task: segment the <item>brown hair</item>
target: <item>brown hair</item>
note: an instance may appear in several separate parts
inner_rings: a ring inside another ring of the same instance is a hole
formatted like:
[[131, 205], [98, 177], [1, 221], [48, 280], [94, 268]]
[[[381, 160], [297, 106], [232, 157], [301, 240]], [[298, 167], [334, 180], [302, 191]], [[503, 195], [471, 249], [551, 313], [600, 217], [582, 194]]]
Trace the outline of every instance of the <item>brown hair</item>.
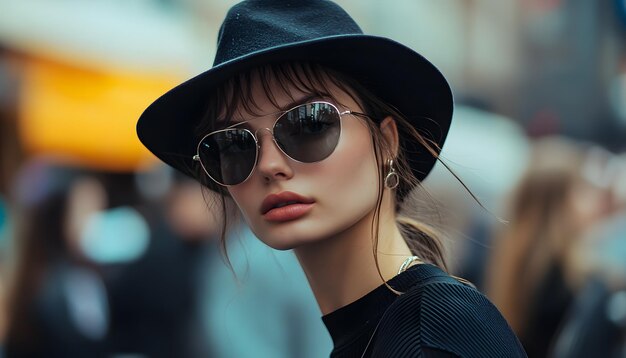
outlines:
[[533, 300], [548, 272], [554, 268], [561, 270], [567, 266], [568, 252], [572, 248], [579, 230], [573, 215], [571, 198], [576, 186], [582, 179], [580, 174], [583, 158], [581, 149], [564, 140], [545, 139], [535, 143], [529, 167], [509, 200], [509, 216], [512, 223], [504, 228], [497, 234], [487, 279], [487, 292], [516, 333], [523, 336], [527, 326], [529, 314], [533, 308]]
[[[226, 126], [239, 109], [251, 114], [259, 113], [259, 107], [254, 98], [250, 84], [253, 76], [258, 76], [268, 99], [278, 108], [275, 95], [269, 87], [270, 79], [275, 80], [281, 91], [290, 96], [290, 87], [305, 93], [333, 99], [331, 85], [335, 86], [352, 97], [354, 101], [360, 104], [366, 116], [365, 120], [370, 131], [375, 152], [376, 164], [379, 169], [378, 182], [378, 198], [371, 229], [374, 240], [373, 252], [378, 270], [382, 278], [378, 265], [377, 252], [380, 214], [383, 192], [382, 178], [386, 175], [388, 168], [380, 163], [383, 157], [389, 158], [393, 152], [383, 136], [378, 124], [385, 118], [390, 116], [395, 119], [399, 132], [407, 134], [417, 141], [434, 156], [438, 157], [439, 148], [420, 134], [399, 111], [381, 100], [355, 79], [329, 68], [317, 64], [297, 63], [270, 64], [238, 75], [225, 82], [215, 93], [211, 94], [205, 116], [196, 129], [197, 142], [205, 134], [216, 129], [217, 118], [226, 118], [221, 124]], [[442, 240], [436, 229], [406, 215], [397, 214], [396, 222], [412, 252], [422, 260], [433, 264], [447, 271], [447, 267]], [[414, 176], [407, 162], [404, 149], [400, 146], [397, 158], [394, 158], [395, 168], [401, 180], [395, 192], [396, 212], [403, 212], [405, 208], [411, 205], [411, 201], [403, 202], [408, 192], [421, 185]], [[196, 170], [202, 184], [221, 194], [221, 210], [228, 210], [223, 196], [229, 197], [228, 191], [211, 181], [198, 165]], [[228, 219], [230, 215], [225, 215], [220, 236], [221, 248], [226, 257], [229, 266], [225, 239], [227, 231], [231, 225]]]

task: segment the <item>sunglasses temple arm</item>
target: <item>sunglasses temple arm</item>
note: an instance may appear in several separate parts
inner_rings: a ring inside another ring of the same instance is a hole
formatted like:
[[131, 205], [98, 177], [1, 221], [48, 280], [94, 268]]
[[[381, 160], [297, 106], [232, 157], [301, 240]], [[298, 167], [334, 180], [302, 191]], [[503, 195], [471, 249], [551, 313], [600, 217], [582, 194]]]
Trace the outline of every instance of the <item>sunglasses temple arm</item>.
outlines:
[[370, 116], [364, 113], [357, 112], [353, 111], [347, 110], [348, 111], [340, 112], [340, 115], [349, 114], [361, 117], [367, 118], [371, 118]]

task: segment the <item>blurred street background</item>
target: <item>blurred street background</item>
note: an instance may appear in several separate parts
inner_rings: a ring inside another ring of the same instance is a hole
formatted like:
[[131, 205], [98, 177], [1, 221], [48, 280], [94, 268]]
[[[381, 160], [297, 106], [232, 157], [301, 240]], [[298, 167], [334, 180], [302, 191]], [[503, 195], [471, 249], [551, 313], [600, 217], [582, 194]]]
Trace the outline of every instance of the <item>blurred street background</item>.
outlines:
[[[221, 212], [209, 205], [213, 198], [196, 183], [161, 165], [137, 140], [134, 127], [141, 112], [163, 92], [211, 67], [219, 26], [233, 0], [0, 0], [0, 356], [88, 357], [325, 357], [331, 351], [331, 342], [305, 278], [292, 252], [274, 252], [257, 241], [242, 222], [228, 240], [228, 252], [238, 278], [234, 277], [223, 260], [217, 238]], [[425, 204], [415, 215], [445, 226], [453, 273], [470, 280], [497, 305], [521, 340], [530, 357], [626, 357], [626, 0], [337, 0], [368, 34], [387, 36], [414, 49], [436, 64], [450, 82], [455, 96], [455, 117], [441, 157], [485, 207], [479, 205], [449, 171], [439, 164], [415, 195]]]

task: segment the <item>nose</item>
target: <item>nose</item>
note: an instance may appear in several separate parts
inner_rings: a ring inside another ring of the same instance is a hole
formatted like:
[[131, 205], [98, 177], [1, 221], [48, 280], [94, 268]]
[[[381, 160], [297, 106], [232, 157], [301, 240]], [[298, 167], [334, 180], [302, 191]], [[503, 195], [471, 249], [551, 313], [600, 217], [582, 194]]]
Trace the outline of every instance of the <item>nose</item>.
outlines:
[[269, 128], [261, 128], [255, 132], [259, 142], [259, 156], [257, 164], [257, 169], [259, 173], [265, 181], [270, 182], [274, 180], [284, 180], [293, 177], [293, 168], [291, 167], [289, 158], [284, 154], [273, 139], [273, 134]]

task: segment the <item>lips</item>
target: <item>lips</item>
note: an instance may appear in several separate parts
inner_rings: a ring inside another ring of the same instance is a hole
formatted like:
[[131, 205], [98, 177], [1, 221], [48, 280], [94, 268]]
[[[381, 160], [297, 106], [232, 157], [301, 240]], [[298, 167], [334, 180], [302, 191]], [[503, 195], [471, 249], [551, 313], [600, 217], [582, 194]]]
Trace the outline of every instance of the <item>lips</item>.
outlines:
[[267, 196], [263, 201], [261, 205], [260, 211], [262, 215], [264, 215], [273, 209], [282, 207], [293, 204], [310, 204], [314, 202], [313, 199], [304, 197], [292, 192], [287, 191], [276, 194], [272, 194]]

